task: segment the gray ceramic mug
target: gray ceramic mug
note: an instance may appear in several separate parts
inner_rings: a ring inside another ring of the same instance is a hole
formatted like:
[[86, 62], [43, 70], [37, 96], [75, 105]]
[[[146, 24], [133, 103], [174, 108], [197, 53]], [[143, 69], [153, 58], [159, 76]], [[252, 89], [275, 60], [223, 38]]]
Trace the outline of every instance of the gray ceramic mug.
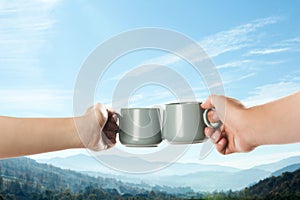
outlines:
[[161, 132], [161, 127], [160, 110], [157, 108], [122, 108], [119, 116], [119, 139], [121, 143], [127, 146], [136, 147], [147, 147], [156, 146], [162, 141]]
[[163, 115], [162, 132], [162, 137], [172, 144], [188, 144], [204, 142], [207, 139], [204, 133], [205, 126], [216, 128], [220, 126], [221, 122], [217, 123], [210, 123], [208, 119], [207, 120], [207, 115], [210, 109], [205, 110], [200, 107], [201, 103], [197, 102], [188, 102], [184, 103], [176, 103], [166, 104]]

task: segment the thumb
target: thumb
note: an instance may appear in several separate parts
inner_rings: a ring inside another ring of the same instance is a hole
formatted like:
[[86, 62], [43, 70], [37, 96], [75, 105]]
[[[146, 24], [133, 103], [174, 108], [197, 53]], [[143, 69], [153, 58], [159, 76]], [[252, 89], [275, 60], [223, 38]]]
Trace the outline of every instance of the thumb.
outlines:
[[207, 98], [205, 102], [201, 104], [201, 106], [204, 110], [205, 109], [213, 108], [213, 107], [217, 109], [223, 107], [225, 107], [225, 103], [226, 99], [224, 96], [214, 94], [212, 95], [211, 95]]
[[97, 103], [94, 107], [95, 113], [97, 118], [97, 122], [98, 122], [101, 128], [102, 129], [103, 129], [108, 120], [108, 113], [106, 108], [103, 104], [99, 103]]
[[204, 110], [205, 109], [215, 108], [216, 112], [214, 112], [215, 118], [217, 118], [221, 120], [222, 121], [224, 121], [225, 117], [225, 113], [226, 97], [221, 95], [217, 95], [213, 94], [215, 95], [210, 95], [206, 100], [205, 102], [201, 104], [201, 106]]

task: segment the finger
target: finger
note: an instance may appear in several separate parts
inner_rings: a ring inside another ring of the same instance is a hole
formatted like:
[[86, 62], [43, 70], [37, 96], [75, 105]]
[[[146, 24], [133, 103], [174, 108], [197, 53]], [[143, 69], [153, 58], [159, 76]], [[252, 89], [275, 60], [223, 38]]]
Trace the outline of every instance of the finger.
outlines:
[[[98, 117], [99, 123], [101, 127], [104, 127], [108, 119], [108, 113], [106, 108], [103, 104], [99, 103], [95, 104], [94, 107], [95, 113]], [[101, 113], [96, 112], [98, 111]]]
[[106, 131], [108, 132], [102, 132], [102, 136], [104, 141], [107, 142], [108, 140], [112, 140], [112, 141], [116, 140], [116, 133], [111, 131]]
[[119, 129], [119, 125], [118, 127], [117, 123], [109, 121], [105, 124], [103, 131], [104, 130], [111, 131], [115, 131], [115, 132]]
[[114, 137], [113, 139], [109, 139], [107, 142], [107, 145], [110, 147], [108, 148], [112, 147], [116, 144], [116, 140]]
[[[223, 122], [222, 125], [218, 128], [220, 129], [222, 133], [225, 132], [226, 132], [225, 129], [225, 124]], [[222, 134], [225, 135], [226, 135], [226, 134]]]
[[220, 119], [217, 114], [218, 113], [214, 110], [210, 110], [212, 111], [209, 111], [207, 115], [208, 119], [211, 123], [215, 123], [220, 121]]
[[216, 129], [213, 133], [210, 138], [212, 142], [216, 144], [217, 143], [219, 142], [222, 137], [223, 139], [221, 131], [218, 129]]
[[204, 131], [204, 132], [206, 136], [206, 137], [210, 138], [212, 135], [214, 131], [214, 129], [210, 127], [206, 127]]
[[102, 134], [102, 138], [104, 143], [107, 147], [108, 148], [109, 148], [113, 147], [116, 143], [116, 138], [109, 139], [106, 135], [107, 134]]
[[116, 112], [115, 111], [111, 109], [107, 109], [108, 116], [111, 117], [113, 117], [116, 121], [117, 117]]
[[203, 109], [207, 109], [215, 107], [217, 110], [223, 108], [225, 108], [226, 97], [221, 95], [210, 95], [206, 100], [205, 102], [201, 104], [201, 106]]
[[235, 151], [230, 150], [232, 149], [226, 148], [225, 151], [225, 155], [231, 154], [235, 152]]
[[214, 103], [213, 102], [216, 97], [217, 99], [217, 95], [210, 95], [206, 100], [205, 102], [201, 104], [201, 106], [203, 109], [207, 109], [212, 108], [214, 107]]
[[209, 138], [210, 138], [213, 143], [217, 143], [222, 137], [222, 135], [220, 129], [216, 129], [216, 130], [212, 128], [208, 127], [206, 127], [204, 133], [205, 131], [205, 135]]
[[106, 135], [111, 136], [109, 135], [116, 137], [117, 131], [107, 130], [103, 130], [103, 131], [105, 134]]
[[105, 131], [104, 133], [107, 138], [110, 139], [115, 139], [116, 137], [116, 132], [114, 131]]
[[112, 121], [110, 122], [117, 123], [118, 119], [118, 115], [114, 110], [108, 109], [107, 110], [109, 119], [113, 119], [114, 120], [110, 120]]
[[115, 114], [114, 114], [110, 116], [109, 115], [108, 121], [109, 123], [113, 123], [116, 124], [117, 122], [117, 118]]
[[111, 138], [113, 139], [108, 139], [106, 140], [106, 144], [111, 147], [112, 145], [113, 147], [116, 143], [116, 138]]
[[215, 146], [218, 152], [219, 152], [224, 155], [228, 153], [226, 151], [228, 142], [226, 138], [224, 137], [222, 138], [218, 141], [219, 142], [215, 144]]
[[113, 145], [116, 144], [116, 138], [114, 138], [110, 140]]

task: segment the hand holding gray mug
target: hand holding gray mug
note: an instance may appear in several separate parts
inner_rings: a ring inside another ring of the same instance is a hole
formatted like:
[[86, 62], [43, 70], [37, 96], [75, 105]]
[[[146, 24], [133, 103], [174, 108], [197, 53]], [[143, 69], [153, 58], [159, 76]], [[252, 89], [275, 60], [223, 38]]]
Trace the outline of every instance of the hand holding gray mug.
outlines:
[[[119, 137], [120, 142], [127, 146], [143, 147], [156, 146], [164, 139], [168, 141], [171, 144], [190, 144], [204, 142], [206, 139], [204, 132], [206, 126], [217, 128], [221, 123], [210, 123], [207, 118], [207, 114], [210, 109], [206, 110], [202, 109], [199, 102], [187, 102], [185, 103], [176, 103], [166, 104], [164, 109], [154, 108], [122, 108], [119, 117], [120, 122]], [[160, 109], [162, 111], [162, 118]]]

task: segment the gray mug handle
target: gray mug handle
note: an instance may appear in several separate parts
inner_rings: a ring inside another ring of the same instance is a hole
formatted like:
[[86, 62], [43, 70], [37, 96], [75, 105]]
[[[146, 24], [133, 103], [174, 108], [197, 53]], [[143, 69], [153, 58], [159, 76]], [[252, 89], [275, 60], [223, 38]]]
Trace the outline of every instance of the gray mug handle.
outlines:
[[206, 125], [207, 126], [215, 129], [219, 128], [222, 124], [222, 122], [220, 121], [215, 123], [211, 123], [208, 119], [208, 112], [212, 110], [215, 110], [215, 108], [208, 108], [210, 109], [205, 109], [203, 113], [203, 118], [204, 122]]
[[120, 115], [122, 114], [120, 114], [116, 112], [117, 113], [113, 113], [116, 115], [117, 121], [118, 122], [116, 122], [119, 128], [118, 127], [117, 133], [120, 133], [120, 120], [122, 116]]

